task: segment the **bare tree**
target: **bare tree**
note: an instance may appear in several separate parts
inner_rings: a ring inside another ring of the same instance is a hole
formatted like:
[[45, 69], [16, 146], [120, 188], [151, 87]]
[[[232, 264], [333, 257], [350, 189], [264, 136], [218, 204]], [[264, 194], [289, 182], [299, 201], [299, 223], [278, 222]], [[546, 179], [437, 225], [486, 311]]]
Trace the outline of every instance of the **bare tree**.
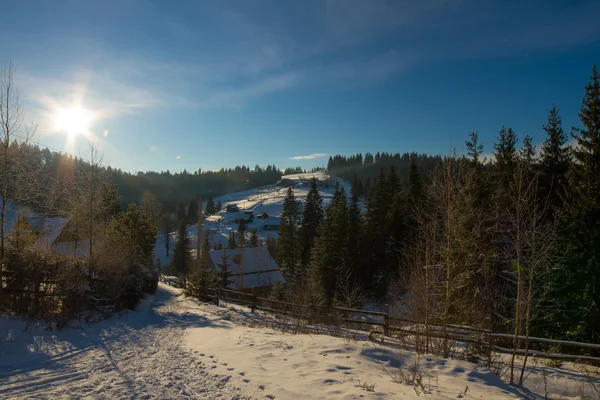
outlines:
[[34, 177], [39, 177], [40, 169], [35, 162], [34, 155], [27, 146], [36, 133], [36, 125], [25, 126], [23, 105], [14, 86], [13, 78], [15, 71], [14, 65], [10, 62], [0, 72], [0, 122], [1, 126], [0, 149], [0, 178], [2, 179], [0, 221], [0, 295], [3, 291], [2, 279], [3, 273], [3, 266], [6, 250], [6, 240], [10, 232], [8, 224], [11, 213], [18, 209], [19, 201], [24, 200], [30, 200], [34, 198], [37, 190], [32, 186], [35, 182]]
[[509, 242], [513, 245], [508, 250], [512, 255], [513, 274], [515, 278], [516, 294], [514, 309], [513, 351], [511, 357], [511, 368], [510, 381], [514, 383], [514, 366], [517, 349], [521, 347], [521, 335], [525, 335], [525, 354], [518, 382], [523, 383], [526, 365], [528, 360], [529, 340], [532, 320], [540, 310], [540, 306], [550, 291], [554, 265], [558, 261], [556, 223], [547, 220], [549, 207], [547, 201], [539, 200], [538, 174], [528, 169], [526, 165], [519, 165], [516, 169], [512, 179], [507, 212]]

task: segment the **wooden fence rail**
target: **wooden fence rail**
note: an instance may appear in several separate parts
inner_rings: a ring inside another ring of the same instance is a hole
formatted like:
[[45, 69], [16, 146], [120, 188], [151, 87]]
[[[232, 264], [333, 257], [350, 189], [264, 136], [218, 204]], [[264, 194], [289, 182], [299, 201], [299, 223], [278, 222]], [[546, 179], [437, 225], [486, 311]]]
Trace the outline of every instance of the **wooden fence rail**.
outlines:
[[[513, 349], [497, 345], [493, 339], [503, 339], [512, 341], [515, 337], [511, 334], [491, 332], [487, 329], [451, 324], [445, 326], [390, 315], [388, 306], [386, 304], [384, 312], [338, 307], [293, 303], [261, 297], [248, 293], [227, 289], [207, 290], [207, 298], [219, 302], [219, 300], [235, 303], [249, 307], [252, 312], [259, 310], [274, 314], [284, 315], [331, 325], [338, 325], [342, 322], [358, 330], [362, 327], [369, 327], [378, 326], [383, 328], [383, 334], [388, 336], [390, 332], [395, 332], [405, 335], [410, 335], [420, 338], [427, 337], [427, 340], [434, 338], [451, 341], [474, 344], [486, 349], [489, 357], [492, 350], [504, 353], [511, 353]], [[526, 350], [518, 348], [515, 353], [522, 355], [528, 354], [539, 357], [560, 360], [585, 361], [600, 365], [600, 357], [583, 354], [552, 353], [533, 349]], [[588, 350], [600, 350], [600, 344], [578, 342], [535, 337], [517, 336], [518, 340], [533, 343], [542, 343]], [[370, 319], [356, 319], [358, 315], [378, 317], [378, 320]], [[163, 279], [163, 282], [170, 283], [169, 279]]]

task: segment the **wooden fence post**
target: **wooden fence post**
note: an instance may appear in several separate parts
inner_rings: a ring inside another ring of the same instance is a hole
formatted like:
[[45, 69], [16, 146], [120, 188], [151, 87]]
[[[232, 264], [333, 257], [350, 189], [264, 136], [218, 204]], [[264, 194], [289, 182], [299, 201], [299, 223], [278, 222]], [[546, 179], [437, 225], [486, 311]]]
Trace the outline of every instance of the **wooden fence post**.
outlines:
[[384, 314], [385, 312], [384, 319], [384, 335], [388, 335], [389, 333], [389, 305], [387, 304], [385, 304], [384, 309]]
[[254, 314], [256, 307], [257, 300], [256, 298], [257, 296], [253, 294], [250, 295], [251, 302], [250, 306], [252, 314], [253, 312]]

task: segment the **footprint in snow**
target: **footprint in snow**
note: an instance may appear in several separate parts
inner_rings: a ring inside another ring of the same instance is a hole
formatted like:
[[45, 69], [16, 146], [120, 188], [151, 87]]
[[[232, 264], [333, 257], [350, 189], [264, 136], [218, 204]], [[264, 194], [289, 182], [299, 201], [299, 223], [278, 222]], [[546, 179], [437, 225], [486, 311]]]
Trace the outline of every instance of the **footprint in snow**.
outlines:
[[265, 396], [265, 398], [270, 399], [275, 399], [275, 396], [269, 394]]
[[230, 367], [226, 369], [229, 371], [233, 371], [235, 369]]
[[245, 376], [245, 372], [239, 372], [240, 377], [241, 376]]
[[246, 378], [242, 380], [246, 383], [250, 383], [252, 381], [250, 379]]

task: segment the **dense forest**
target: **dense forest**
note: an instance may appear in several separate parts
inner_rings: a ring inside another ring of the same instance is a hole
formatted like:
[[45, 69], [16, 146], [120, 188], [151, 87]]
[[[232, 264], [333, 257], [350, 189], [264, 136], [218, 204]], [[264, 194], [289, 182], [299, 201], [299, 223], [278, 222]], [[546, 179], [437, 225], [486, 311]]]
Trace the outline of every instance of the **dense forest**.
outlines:
[[547, 135], [538, 152], [528, 135], [519, 140], [517, 133], [509, 127], [501, 127], [493, 147], [493, 160], [482, 160], [483, 148], [477, 132], [471, 132], [465, 143], [464, 156], [449, 154], [443, 158], [412, 155], [371, 154], [330, 158], [328, 167], [331, 173], [349, 179], [353, 184], [349, 199], [341, 186], [336, 184], [333, 201], [324, 208], [315, 182], [308, 195], [302, 222], [296, 221], [297, 206], [291, 188], [285, 201], [275, 254], [289, 282], [284, 295], [308, 303], [355, 305], [367, 296], [394, 302], [402, 298], [414, 319], [442, 324], [478, 326], [521, 335], [529, 335], [600, 342], [600, 89], [598, 72], [595, 66], [590, 81], [586, 86], [579, 115], [581, 126], [566, 134], [557, 106], [552, 106], [543, 127]]

